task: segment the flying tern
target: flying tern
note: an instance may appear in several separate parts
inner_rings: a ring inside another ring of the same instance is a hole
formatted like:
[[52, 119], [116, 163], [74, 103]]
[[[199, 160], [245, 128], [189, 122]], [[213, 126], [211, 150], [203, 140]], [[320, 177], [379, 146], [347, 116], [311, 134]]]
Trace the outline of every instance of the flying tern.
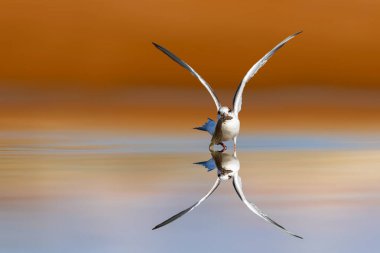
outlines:
[[233, 140], [234, 146], [234, 151], [236, 151], [236, 143], [240, 128], [240, 123], [238, 115], [241, 109], [242, 103], [242, 97], [243, 91], [247, 83], [267, 61], [271, 58], [274, 53], [282, 47], [290, 40], [302, 32], [302, 30], [289, 36], [276, 46], [257, 62], [256, 62], [246, 74], [240, 83], [235, 93], [233, 100], [233, 107], [222, 106], [217, 96], [209, 84], [189, 65], [184, 61], [179, 58], [167, 49], [153, 42], [153, 45], [164, 53], [184, 68], [186, 69], [199, 80], [208, 91], [213, 99], [217, 108], [217, 122], [210, 119], [202, 126], [194, 129], [196, 129], [209, 132], [212, 136], [209, 147], [210, 151], [213, 149], [214, 145], [222, 145], [223, 151], [227, 148], [223, 141], [228, 141]]

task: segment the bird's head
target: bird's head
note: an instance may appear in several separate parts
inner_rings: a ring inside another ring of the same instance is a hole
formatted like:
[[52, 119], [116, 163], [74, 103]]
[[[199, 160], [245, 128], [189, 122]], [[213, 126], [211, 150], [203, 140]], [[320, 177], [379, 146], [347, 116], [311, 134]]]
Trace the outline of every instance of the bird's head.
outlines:
[[228, 107], [224, 106], [220, 108], [218, 112], [218, 118], [222, 117], [226, 118], [228, 116], [232, 116], [230, 117], [234, 116], [231, 114], [233, 114], [231, 109]]
[[219, 175], [220, 180], [225, 181], [229, 180], [229, 178], [230, 180], [232, 176], [224, 174], [220, 174], [222, 175]]
[[218, 169], [218, 176], [222, 181], [226, 181], [232, 178], [235, 172], [230, 170], [226, 170], [222, 168], [220, 169]]

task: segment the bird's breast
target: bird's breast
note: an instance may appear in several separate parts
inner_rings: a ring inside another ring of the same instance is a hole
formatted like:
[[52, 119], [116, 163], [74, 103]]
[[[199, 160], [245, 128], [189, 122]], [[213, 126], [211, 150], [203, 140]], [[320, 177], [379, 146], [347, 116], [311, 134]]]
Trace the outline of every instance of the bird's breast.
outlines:
[[240, 163], [238, 159], [234, 158], [231, 159], [223, 160], [223, 168], [225, 168], [227, 170], [231, 171], [231, 173], [233, 173], [237, 172], [240, 168]]
[[234, 118], [227, 120], [224, 121], [221, 128], [223, 136], [223, 140], [228, 141], [226, 140], [230, 140], [235, 137], [239, 134], [240, 126], [240, 122], [238, 118], [234, 117]]

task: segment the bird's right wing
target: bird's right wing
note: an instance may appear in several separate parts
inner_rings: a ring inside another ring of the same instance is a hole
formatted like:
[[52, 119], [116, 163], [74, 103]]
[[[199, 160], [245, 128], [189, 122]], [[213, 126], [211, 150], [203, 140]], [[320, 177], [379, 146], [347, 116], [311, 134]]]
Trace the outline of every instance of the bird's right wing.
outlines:
[[209, 192], [201, 199], [193, 205], [186, 209], [173, 216], [161, 223], [155, 226], [152, 230], [154, 230], [166, 225], [170, 223], [184, 215], [191, 211], [198, 206], [205, 200], [216, 190], [220, 183], [220, 179], [218, 177], [215, 183]]
[[239, 197], [248, 208], [254, 213], [266, 221], [276, 226], [287, 233], [293, 236], [298, 238], [303, 239], [302, 237], [295, 234], [291, 232], [284, 228], [284, 227], [273, 220], [259, 209], [257, 206], [247, 200], [242, 190], [242, 185], [240, 176], [236, 173], [233, 177], [233, 185]]
[[195, 70], [185, 62], [179, 58], [171, 52], [165, 48], [153, 42], [153, 45], [164, 53], [168, 56], [174, 61], [176, 62], [184, 68], [186, 69], [199, 80], [208, 91], [212, 97], [216, 105], [218, 111], [220, 109], [221, 105], [218, 98], [215, 93], [211, 87]]

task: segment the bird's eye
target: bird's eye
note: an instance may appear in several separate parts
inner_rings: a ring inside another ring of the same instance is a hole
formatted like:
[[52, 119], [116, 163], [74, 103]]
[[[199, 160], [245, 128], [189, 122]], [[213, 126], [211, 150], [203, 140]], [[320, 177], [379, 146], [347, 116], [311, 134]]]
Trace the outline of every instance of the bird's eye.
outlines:
[[227, 112], [229, 112], [233, 111], [229, 108], [229, 111]]

